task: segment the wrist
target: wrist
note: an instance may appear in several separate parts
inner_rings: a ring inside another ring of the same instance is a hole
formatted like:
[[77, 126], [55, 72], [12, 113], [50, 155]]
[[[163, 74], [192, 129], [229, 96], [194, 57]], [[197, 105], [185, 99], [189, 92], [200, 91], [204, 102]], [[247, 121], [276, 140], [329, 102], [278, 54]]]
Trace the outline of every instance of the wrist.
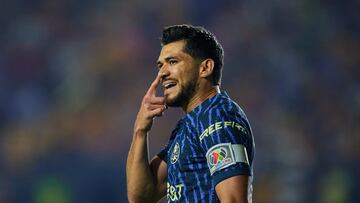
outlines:
[[149, 132], [144, 129], [138, 128], [134, 128], [134, 133], [133, 131], [135, 137], [136, 136], [146, 136], [148, 133]]

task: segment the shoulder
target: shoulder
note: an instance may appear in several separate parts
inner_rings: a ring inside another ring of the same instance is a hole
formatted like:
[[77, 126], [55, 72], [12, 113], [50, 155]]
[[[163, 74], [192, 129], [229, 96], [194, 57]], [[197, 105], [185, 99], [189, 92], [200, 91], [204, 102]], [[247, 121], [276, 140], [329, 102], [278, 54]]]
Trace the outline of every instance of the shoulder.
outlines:
[[200, 139], [209, 132], [217, 131], [217, 129], [230, 130], [234, 130], [241, 131], [241, 133], [247, 134], [251, 136], [252, 132], [250, 124], [244, 112], [238, 104], [226, 95], [222, 94], [217, 96], [216, 101], [212, 102], [207, 108], [205, 108], [198, 118], [199, 123], [198, 128], [200, 131], [199, 133], [201, 134]]
[[201, 120], [205, 119], [205, 120], [209, 118], [210, 117], [215, 118], [213, 119], [218, 120], [225, 117], [226, 118], [232, 118], [243, 119], [247, 121], [247, 118], [244, 112], [240, 106], [233, 100], [226, 95], [222, 94], [218, 95], [214, 102], [213, 102], [206, 108], [202, 112], [199, 117]]

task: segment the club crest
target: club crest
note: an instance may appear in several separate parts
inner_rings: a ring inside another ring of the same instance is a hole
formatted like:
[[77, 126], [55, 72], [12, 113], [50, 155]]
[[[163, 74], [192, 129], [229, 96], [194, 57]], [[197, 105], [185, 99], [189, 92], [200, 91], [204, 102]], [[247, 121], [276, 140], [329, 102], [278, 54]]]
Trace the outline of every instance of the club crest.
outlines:
[[177, 162], [179, 158], [180, 154], [180, 147], [178, 142], [174, 145], [173, 150], [171, 156], [171, 164], [173, 164]]

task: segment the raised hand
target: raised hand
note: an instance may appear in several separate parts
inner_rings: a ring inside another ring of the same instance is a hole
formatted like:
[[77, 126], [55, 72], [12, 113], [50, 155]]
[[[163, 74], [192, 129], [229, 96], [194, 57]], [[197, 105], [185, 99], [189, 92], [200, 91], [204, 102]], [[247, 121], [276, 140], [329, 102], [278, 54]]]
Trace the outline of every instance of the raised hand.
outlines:
[[134, 131], [142, 131], [147, 132], [151, 129], [153, 122], [154, 117], [157, 116], [162, 116], [164, 111], [166, 110], [165, 100], [164, 97], [157, 97], [156, 94], [156, 90], [158, 86], [160, 83], [160, 79], [161, 77], [159, 73], [154, 81], [153, 81], [144, 97], [143, 98], [139, 112], [138, 112], [134, 127]]

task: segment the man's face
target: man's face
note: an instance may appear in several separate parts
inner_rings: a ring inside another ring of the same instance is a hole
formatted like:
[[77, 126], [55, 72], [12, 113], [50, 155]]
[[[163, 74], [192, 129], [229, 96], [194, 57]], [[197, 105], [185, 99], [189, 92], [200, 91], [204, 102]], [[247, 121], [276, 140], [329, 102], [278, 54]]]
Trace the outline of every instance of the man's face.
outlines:
[[198, 80], [199, 72], [198, 73], [199, 68], [198, 67], [199, 63], [188, 54], [183, 51], [184, 46], [186, 42], [184, 40], [180, 40], [168, 44], [162, 47], [158, 61], [158, 65], [161, 76], [161, 82], [164, 89], [164, 93], [165, 101], [168, 106], [174, 106], [178, 107], [188, 103], [193, 96], [196, 90], [196, 85]]

